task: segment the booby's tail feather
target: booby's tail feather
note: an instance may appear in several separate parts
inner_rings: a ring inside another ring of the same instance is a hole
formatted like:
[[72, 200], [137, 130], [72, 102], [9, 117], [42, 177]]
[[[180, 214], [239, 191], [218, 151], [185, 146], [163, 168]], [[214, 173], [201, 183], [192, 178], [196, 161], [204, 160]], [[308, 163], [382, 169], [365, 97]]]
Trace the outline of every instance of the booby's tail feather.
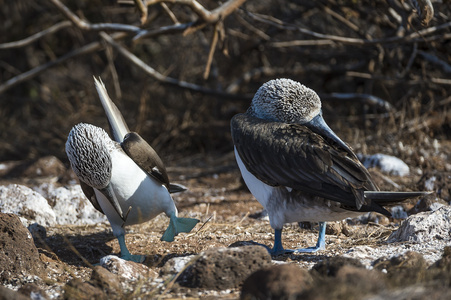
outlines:
[[186, 191], [188, 188], [180, 184], [178, 184], [170, 183], [169, 186], [169, 193], [176, 193]]
[[359, 209], [355, 207], [342, 207], [348, 210], [364, 212], [368, 212], [372, 211], [380, 213], [390, 218], [391, 213], [382, 206], [391, 206], [396, 205], [407, 199], [423, 196], [433, 193], [431, 192], [400, 192], [378, 191], [365, 191], [364, 196], [368, 202]]
[[115, 141], [121, 143], [124, 139], [125, 135], [130, 132], [130, 131], [122, 115], [117, 107], [110, 98], [104, 85], [100, 78], [98, 79], [94, 77], [95, 85], [96, 88], [103, 107], [107, 116], [112, 133]]
[[365, 191], [364, 194], [365, 198], [373, 201], [380, 205], [392, 205], [397, 203], [408, 199], [427, 195], [433, 193], [428, 191], [424, 192], [425, 191], [419, 192], [400, 192], [378, 191]]
[[168, 227], [161, 238], [162, 241], [172, 242], [173, 241], [175, 236], [179, 233], [182, 232], [186, 232], [184, 233], [190, 232], [199, 221], [199, 220], [191, 218], [180, 218], [175, 216], [175, 214], [172, 214], [170, 218], [170, 222]]

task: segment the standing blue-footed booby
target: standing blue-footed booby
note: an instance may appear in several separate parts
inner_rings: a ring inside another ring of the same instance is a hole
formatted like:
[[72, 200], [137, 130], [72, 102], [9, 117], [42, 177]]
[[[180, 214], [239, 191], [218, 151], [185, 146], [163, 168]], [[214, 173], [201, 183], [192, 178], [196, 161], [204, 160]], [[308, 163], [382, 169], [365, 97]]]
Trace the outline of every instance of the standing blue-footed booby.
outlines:
[[[429, 192], [382, 192], [378, 190], [368, 171], [360, 162], [349, 146], [345, 143], [328, 127], [322, 116], [320, 99], [314, 91], [295, 81], [288, 79], [276, 79], [263, 84], [256, 93], [249, 108], [246, 113], [235, 115], [231, 122], [231, 130], [236, 159], [243, 178], [250, 191], [268, 212], [270, 224], [275, 230], [274, 248], [268, 249], [272, 255], [295, 252], [314, 252], [325, 248], [325, 221], [336, 221], [360, 215], [365, 212], [373, 211], [389, 216], [389, 212], [381, 206], [392, 204], [406, 199], [423, 195]], [[315, 247], [293, 250], [283, 249], [281, 237], [283, 224], [301, 221], [320, 222], [320, 227], [318, 241]]]
[[161, 240], [170, 242], [174, 240], [174, 236], [181, 232], [190, 232], [199, 220], [188, 218], [177, 218], [177, 209], [170, 193], [184, 191], [185, 187], [170, 183], [164, 165], [160, 158], [150, 145], [135, 132], [130, 132], [121, 113], [109, 97], [102, 82], [95, 78], [95, 85], [109, 122], [114, 138], [114, 142], [103, 129], [89, 124], [81, 123], [73, 127], [69, 134], [66, 144], [66, 152], [72, 168], [79, 179], [83, 191], [94, 207], [107, 216], [113, 231], [119, 242], [122, 259], [142, 262], [145, 257], [140, 255], [132, 255], [126, 247], [124, 226], [148, 221], [163, 212], [170, 218], [170, 223], [163, 235]]

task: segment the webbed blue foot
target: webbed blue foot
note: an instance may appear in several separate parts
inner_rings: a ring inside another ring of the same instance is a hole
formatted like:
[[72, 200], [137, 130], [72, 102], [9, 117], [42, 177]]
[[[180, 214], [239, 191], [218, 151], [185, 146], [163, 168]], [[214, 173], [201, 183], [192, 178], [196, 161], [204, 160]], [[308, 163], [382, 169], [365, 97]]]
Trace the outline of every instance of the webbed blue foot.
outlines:
[[144, 261], [146, 257], [143, 255], [132, 255], [129, 251], [125, 243], [125, 236], [123, 235], [119, 235], [117, 238], [118, 240], [121, 252], [121, 259], [128, 260], [126, 261], [131, 261], [139, 263], [145, 262]]
[[175, 213], [173, 213], [170, 217], [170, 222], [168, 227], [161, 238], [162, 242], [163, 241], [171, 242], [174, 241], [174, 238], [178, 233], [183, 232], [187, 233], [191, 231], [199, 221], [199, 220], [191, 218], [182, 218], [176, 217]]
[[315, 247], [302, 248], [298, 249], [284, 249], [282, 245], [281, 235], [282, 233], [282, 229], [276, 229], [275, 232], [274, 245], [272, 249], [266, 246], [265, 247], [272, 256], [283, 255], [281, 254], [298, 253], [313, 253], [325, 249], [325, 238], [326, 222], [319, 222], [319, 232], [318, 239], [317, 243]]
[[293, 250], [294, 253], [312, 253], [316, 252], [320, 250], [325, 250], [325, 236], [326, 226], [326, 222], [320, 222], [319, 225], [319, 233], [317, 242], [316, 246], [312, 247], [296, 249], [297, 250]]
[[293, 252], [293, 250], [288, 249], [284, 249], [282, 245], [281, 234], [282, 236], [282, 229], [275, 229], [274, 245], [272, 249], [269, 249], [269, 247], [266, 247], [271, 255], [274, 256], [276, 256]]

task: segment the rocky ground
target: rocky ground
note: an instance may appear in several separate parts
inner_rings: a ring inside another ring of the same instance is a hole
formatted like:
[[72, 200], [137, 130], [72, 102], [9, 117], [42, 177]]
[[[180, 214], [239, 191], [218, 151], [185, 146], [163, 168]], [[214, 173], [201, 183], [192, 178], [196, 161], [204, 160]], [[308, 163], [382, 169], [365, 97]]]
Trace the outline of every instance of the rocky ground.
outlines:
[[[172, 162], [168, 169], [173, 180], [189, 187], [188, 191], [174, 196], [181, 215], [201, 219], [199, 223], [190, 234], [180, 234], [172, 244], [159, 240], [169, 220], [162, 215], [147, 223], [128, 227], [127, 243], [132, 253], [146, 255], [144, 264], [126, 262], [118, 258], [119, 246], [104, 216], [97, 212], [84, 197], [74, 175], [55, 157], [47, 157], [29, 162], [8, 162], [1, 164], [0, 203], [2, 210], [0, 217], [0, 274], [2, 299], [46, 299], [175, 298], [232, 298], [318, 299], [421, 299], [427, 296], [432, 299], [448, 299], [451, 295], [451, 209], [449, 205], [450, 167], [445, 157], [443, 163], [449, 172], [434, 173], [412, 170], [405, 176], [395, 176], [382, 172], [382, 166], [370, 170], [382, 188], [394, 190], [393, 183], [397, 184], [399, 189], [426, 189], [436, 191], [431, 195], [392, 209], [397, 219], [390, 219], [374, 214], [365, 215], [360, 218], [327, 224], [327, 250], [312, 254], [296, 254], [271, 257], [257, 242], [272, 246], [273, 232], [261, 207], [243, 185], [232, 154], [213, 157], [191, 157]], [[283, 239], [286, 248], [308, 247], [315, 244], [317, 235], [316, 224], [289, 224], [284, 227]]]

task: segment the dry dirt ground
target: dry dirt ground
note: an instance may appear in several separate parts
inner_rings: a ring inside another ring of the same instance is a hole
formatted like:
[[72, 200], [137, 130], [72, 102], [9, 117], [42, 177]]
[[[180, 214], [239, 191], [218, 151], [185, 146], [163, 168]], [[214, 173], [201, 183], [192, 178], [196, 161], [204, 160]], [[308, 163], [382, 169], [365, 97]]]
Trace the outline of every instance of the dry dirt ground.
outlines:
[[[188, 157], [170, 162], [168, 169], [172, 181], [186, 185], [189, 190], [174, 197], [178, 207], [180, 215], [198, 218], [200, 222], [190, 234], [179, 234], [174, 242], [170, 243], [159, 241], [161, 236], [168, 224], [168, 220], [163, 214], [144, 224], [127, 227], [126, 243], [133, 254], [141, 254], [146, 256], [145, 265], [158, 274], [167, 260], [173, 257], [197, 254], [210, 248], [227, 247], [238, 242], [252, 241], [272, 246], [274, 236], [268, 220], [261, 217], [262, 207], [248, 191], [243, 182], [231, 151], [227, 154], [206, 157], [201, 155]], [[109, 254], [120, 255], [118, 241], [113, 236], [108, 222], [96, 225], [76, 226], [71, 225], [47, 227], [47, 236], [44, 241], [36, 243], [40, 254], [40, 259], [53, 267], [45, 268], [48, 278], [39, 284], [48, 296], [60, 298], [64, 295], [62, 290], [65, 283], [76, 277], [87, 282], [91, 276], [93, 265], [98, 264], [100, 259]], [[283, 262], [294, 263], [307, 271], [316, 263], [329, 258], [343, 255], [360, 247], [378, 248], [384, 247], [386, 239], [399, 225], [402, 220], [390, 219], [373, 216], [366, 221], [345, 221], [331, 224], [328, 228], [326, 239], [326, 250], [311, 254], [296, 254], [273, 257], [273, 263]], [[157, 288], [157, 295], [162, 298], [202, 297], [239, 298], [240, 287], [223, 291], [192, 290], [174, 285], [168, 289], [164, 285]], [[297, 223], [284, 226], [283, 241], [285, 248], [298, 248], [312, 246], [316, 243], [317, 228], [300, 228]], [[400, 177], [385, 175], [373, 168], [371, 172], [382, 189], [393, 189], [391, 181], [396, 182], [403, 190], [418, 190], [421, 186], [421, 174]], [[15, 182], [32, 186], [42, 182], [42, 179], [4, 179], [1, 184]], [[405, 210], [413, 209], [416, 200], [404, 204]], [[154, 294], [156, 287], [141, 288], [145, 297], [150, 289]], [[429, 264], [441, 257], [441, 252], [436, 254]], [[372, 263], [377, 257], [371, 257], [366, 263]], [[445, 143], [442, 147], [449, 150], [450, 145]], [[449, 175], [445, 187], [450, 188]], [[8, 283], [7, 287], [14, 288], [14, 284]], [[24, 283], [17, 282], [15, 288]], [[422, 170], [426, 173], [433, 170]], [[444, 166], [449, 162], [443, 161]]]

